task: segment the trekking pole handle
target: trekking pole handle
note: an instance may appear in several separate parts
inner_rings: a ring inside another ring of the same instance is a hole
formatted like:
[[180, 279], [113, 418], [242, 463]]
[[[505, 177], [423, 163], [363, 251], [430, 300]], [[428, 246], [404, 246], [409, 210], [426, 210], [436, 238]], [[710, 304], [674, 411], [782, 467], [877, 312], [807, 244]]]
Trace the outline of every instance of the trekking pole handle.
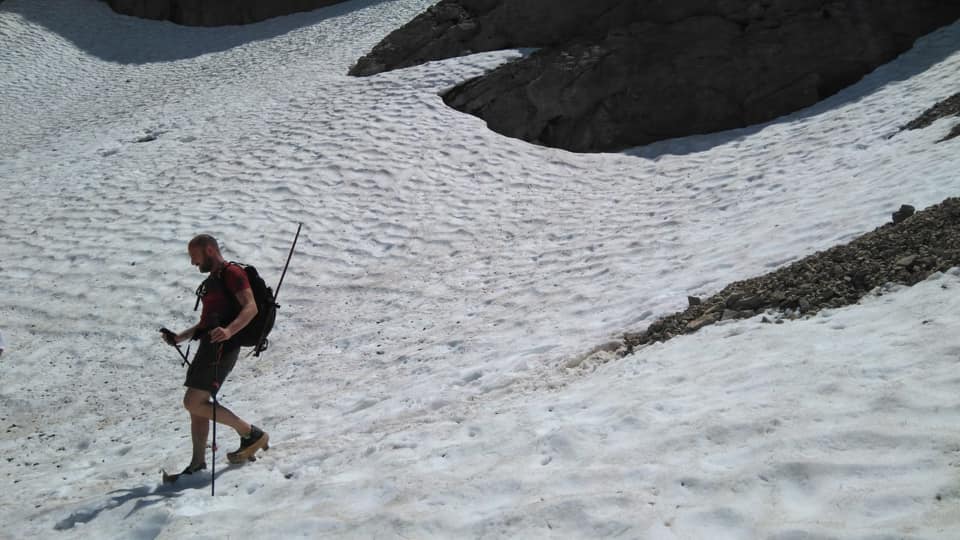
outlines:
[[[175, 347], [181, 357], [183, 361], [183, 365], [191, 365], [188, 359], [189, 353], [189, 345], [186, 353], [184, 353], [177, 342], [170, 343], [168, 340], [168, 343]], [[166, 338], [171, 336], [175, 339], [176, 333], [164, 327], [159, 330]]]

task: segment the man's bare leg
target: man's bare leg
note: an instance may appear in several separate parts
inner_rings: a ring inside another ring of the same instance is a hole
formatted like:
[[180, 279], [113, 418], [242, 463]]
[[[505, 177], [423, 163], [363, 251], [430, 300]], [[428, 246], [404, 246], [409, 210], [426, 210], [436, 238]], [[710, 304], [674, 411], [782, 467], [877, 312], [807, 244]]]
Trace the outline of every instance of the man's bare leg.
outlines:
[[191, 413], [190, 415], [191, 421], [191, 434], [193, 449], [193, 454], [191, 462], [189, 466], [193, 468], [205, 463], [205, 451], [209, 429], [209, 420]]
[[[209, 392], [188, 387], [184, 396], [183, 403], [185, 408], [190, 412], [192, 425], [195, 417], [203, 418], [205, 427], [206, 421], [213, 419], [213, 405], [211, 401], [211, 393]], [[250, 433], [251, 425], [235, 415], [230, 409], [218, 404], [216, 418], [217, 423], [229, 426], [235, 430], [239, 436], [243, 437]], [[206, 434], [203, 435], [203, 448], [206, 444]], [[196, 441], [194, 441], [194, 451], [196, 454]]]

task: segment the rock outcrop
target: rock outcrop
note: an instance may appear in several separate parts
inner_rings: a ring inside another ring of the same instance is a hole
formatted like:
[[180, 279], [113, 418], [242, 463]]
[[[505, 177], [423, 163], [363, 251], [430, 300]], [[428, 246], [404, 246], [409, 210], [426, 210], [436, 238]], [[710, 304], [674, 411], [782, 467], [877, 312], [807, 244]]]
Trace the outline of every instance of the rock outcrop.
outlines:
[[[906, 125], [901, 130], [910, 130], [923, 129], [928, 127], [938, 120], [949, 117], [955, 117], [960, 118], [960, 93], [958, 93], [936, 104], [921, 115]], [[945, 137], [937, 142], [943, 142], [960, 136], [960, 122], [957, 122]]]
[[114, 11], [122, 14], [157, 20], [168, 20], [178, 24], [193, 26], [216, 26], [248, 24], [283, 15], [310, 10], [342, 2], [346, 0], [105, 0]]
[[758, 123], [807, 107], [849, 85], [911, 47], [917, 38], [960, 17], [960, 2], [949, 0], [845, 0], [685, 0], [637, 2], [628, 0], [444, 0], [386, 38], [350, 70], [352, 75], [367, 75], [431, 60], [502, 48], [540, 47], [535, 53], [451, 90], [443, 99], [454, 108], [483, 118], [494, 131], [533, 142], [576, 151], [615, 150], [673, 137], [724, 130]]
[[810, 315], [827, 308], [837, 308], [856, 303], [872, 290], [890, 283], [913, 285], [935, 273], [960, 265], [960, 198], [951, 198], [915, 214], [911, 206], [903, 205], [893, 216], [893, 221], [848, 243], [819, 252], [765, 275], [733, 283], [715, 295], [705, 300], [691, 298], [688, 309], [662, 318], [651, 324], [644, 332], [626, 334], [620, 354], [629, 354], [635, 347], [692, 332], [722, 320], [752, 317], [766, 313], [766, 322], [780, 322], [784, 319]]

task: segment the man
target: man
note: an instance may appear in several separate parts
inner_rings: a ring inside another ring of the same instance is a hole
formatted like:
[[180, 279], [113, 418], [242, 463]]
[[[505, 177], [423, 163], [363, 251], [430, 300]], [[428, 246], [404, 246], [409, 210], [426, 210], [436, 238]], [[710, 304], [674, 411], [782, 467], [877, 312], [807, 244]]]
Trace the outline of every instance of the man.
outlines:
[[203, 304], [200, 321], [192, 327], [177, 334], [167, 330], [161, 330], [164, 340], [171, 346], [190, 339], [200, 339], [200, 345], [187, 372], [183, 404], [190, 415], [193, 453], [191, 462], [181, 474], [190, 474], [206, 468], [205, 453], [210, 421], [215, 416], [216, 422], [232, 427], [241, 436], [240, 449], [227, 455], [231, 462], [240, 462], [253, 455], [258, 449], [267, 447], [268, 434], [237, 416], [230, 410], [212, 401], [224, 380], [232, 370], [239, 355], [240, 345], [230, 340], [257, 315], [257, 306], [245, 271], [239, 266], [227, 263], [222, 256], [217, 242], [212, 236], [201, 234], [192, 239], [187, 246], [192, 265], [197, 266], [200, 272], [210, 274], [196, 292]]

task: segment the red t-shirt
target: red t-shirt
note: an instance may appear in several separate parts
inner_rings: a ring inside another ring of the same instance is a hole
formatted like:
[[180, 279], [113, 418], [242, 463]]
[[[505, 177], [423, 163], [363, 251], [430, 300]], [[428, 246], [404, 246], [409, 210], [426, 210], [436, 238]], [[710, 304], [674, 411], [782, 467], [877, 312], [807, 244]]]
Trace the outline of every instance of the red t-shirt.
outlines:
[[228, 264], [217, 274], [211, 274], [205, 282], [205, 293], [201, 298], [203, 306], [201, 314], [200, 327], [206, 329], [227, 326], [239, 313], [239, 303], [236, 297], [237, 293], [251, 287], [246, 273], [239, 265]]

